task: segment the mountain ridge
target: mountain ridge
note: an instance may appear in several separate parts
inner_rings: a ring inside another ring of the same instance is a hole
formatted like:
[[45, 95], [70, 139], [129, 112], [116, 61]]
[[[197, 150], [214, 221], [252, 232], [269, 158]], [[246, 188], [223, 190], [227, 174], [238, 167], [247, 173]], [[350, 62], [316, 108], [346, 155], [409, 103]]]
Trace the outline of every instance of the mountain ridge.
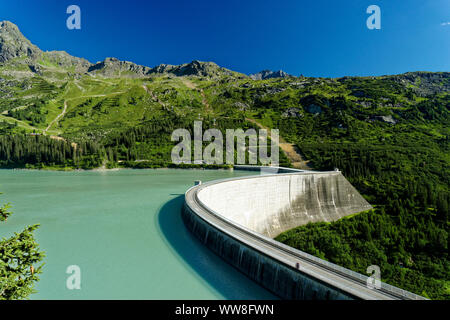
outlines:
[[7, 63], [12, 60], [17, 59], [23, 64], [29, 65], [31, 70], [36, 73], [47, 65], [41, 61], [44, 60], [49, 62], [49, 63], [65, 69], [73, 69], [73, 72], [81, 74], [91, 73], [108, 77], [122, 76], [139, 77], [144, 77], [153, 74], [172, 74], [176, 76], [195, 76], [216, 78], [222, 76], [248, 77], [245, 75], [219, 66], [213, 62], [204, 62], [196, 60], [189, 63], [178, 65], [173, 65], [161, 64], [152, 68], [147, 66], [141, 65], [128, 61], [122, 61], [113, 57], [108, 57], [101, 61], [92, 63], [85, 59], [73, 56], [64, 51], [43, 51], [37, 46], [31, 43], [21, 32], [17, 25], [9, 21], [2, 21], [0, 24], [0, 63]]
[[293, 77], [293, 76], [281, 70], [276, 71], [272, 71], [266, 69], [254, 74], [250, 74], [249, 77], [254, 80], [263, 80], [275, 78], [280, 78]]
[[[38, 74], [42, 73], [42, 70], [49, 66], [62, 68], [62, 73], [70, 70], [70, 74], [92, 74], [107, 77], [145, 77], [156, 74], [167, 74], [177, 76], [190, 76], [207, 77], [215, 79], [224, 76], [234, 77], [240, 79], [264, 80], [282, 78], [302, 78], [303, 76], [296, 77], [281, 70], [273, 71], [265, 69], [257, 73], [247, 75], [218, 66], [215, 62], [206, 62], [197, 60], [179, 65], [163, 64], [152, 67], [137, 64], [133, 62], [120, 60], [109, 56], [102, 61], [92, 63], [86, 59], [71, 55], [65, 51], [54, 50], [50, 51], [43, 51], [37, 46], [31, 43], [21, 32], [18, 26], [11, 22], [6, 20], [0, 22], [0, 64], [14, 63], [18, 65], [28, 66], [30, 71]], [[395, 75], [385, 75], [376, 77], [384, 77], [402, 76], [406, 79], [410, 79], [420, 75], [447, 73], [447, 72], [414, 71]], [[374, 77], [376, 76], [346, 76], [329, 79], [366, 78]]]

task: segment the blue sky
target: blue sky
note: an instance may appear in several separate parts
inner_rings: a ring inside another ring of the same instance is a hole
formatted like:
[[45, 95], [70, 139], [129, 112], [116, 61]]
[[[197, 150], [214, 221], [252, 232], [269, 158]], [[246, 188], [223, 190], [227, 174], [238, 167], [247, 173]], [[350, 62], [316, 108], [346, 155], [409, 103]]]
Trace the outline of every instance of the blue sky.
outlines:
[[[17, 24], [27, 38], [44, 50], [64, 50], [75, 56], [83, 57], [93, 62], [102, 60], [106, 57], [115, 57], [152, 67], [161, 63], [180, 64], [194, 60], [213, 61], [222, 66], [244, 73], [254, 73], [263, 69], [282, 70], [294, 75], [333, 77], [349, 75], [373, 75], [394, 74], [417, 70], [434, 71], [450, 71], [450, 22], [450, 0], [344, 0], [340, 1], [316, 0], [220, 0], [166, 0], [162, 1], [146, 0], [89, 0], [22, 0], [6, 1], [0, 2], [0, 20], [9, 20]], [[81, 8], [81, 30], [67, 30], [66, 25], [66, 8], [73, 3]], [[366, 26], [367, 15], [366, 8], [374, 3], [381, 8], [381, 30], [369, 30]]]

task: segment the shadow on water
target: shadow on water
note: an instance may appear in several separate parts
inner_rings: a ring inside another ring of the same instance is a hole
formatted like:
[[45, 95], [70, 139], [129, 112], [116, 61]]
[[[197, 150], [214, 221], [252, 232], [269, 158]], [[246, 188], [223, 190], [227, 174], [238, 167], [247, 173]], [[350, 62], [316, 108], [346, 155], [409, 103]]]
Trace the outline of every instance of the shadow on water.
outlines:
[[227, 299], [279, 299], [271, 293], [260, 286], [223, 260], [207, 248], [196, 238], [188, 231], [183, 222], [181, 215], [181, 210], [184, 200], [184, 194], [169, 201], [162, 206], [158, 214], [158, 224], [163, 235], [174, 250], [187, 265], [219, 293]]

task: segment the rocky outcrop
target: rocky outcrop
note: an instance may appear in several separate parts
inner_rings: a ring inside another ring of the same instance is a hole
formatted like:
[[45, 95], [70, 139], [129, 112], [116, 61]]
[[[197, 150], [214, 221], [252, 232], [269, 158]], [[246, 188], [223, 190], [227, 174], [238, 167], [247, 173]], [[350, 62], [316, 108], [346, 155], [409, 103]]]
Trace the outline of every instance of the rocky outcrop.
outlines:
[[387, 76], [386, 78], [390, 79], [401, 84], [406, 87], [410, 88], [417, 96], [425, 96], [442, 93], [450, 91], [450, 72], [424, 72], [421, 71], [417, 72], [410, 72], [403, 74], [399, 75]]
[[303, 115], [299, 108], [289, 108], [283, 112], [282, 115], [283, 117], [287, 117], [289, 118], [291, 117], [295, 118], [299, 118], [303, 116]]
[[0, 63], [3, 63], [15, 58], [28, 58], [33, 60], [38, 58], [42, 55], [42, 51], [36, 46], [32, 44], [29, 40], [25, 38], [16, 25], [8, 21], [2, 21], [0, 24]]
[[232, 105], [236, 108], [241, 111], [245, 111], [251, 108], [245, 103], [241, 102], [236, 102]]
[[85, 73], [91, 65], [89, 61], [69, 55], [66, 51], [56, 51], [44, 52], [25, 38], [17, 26], [11, 22], [3, 20], [0, 24], [0, 63], [6, 63], [13, 64], [17, 66], [26, 65], [31, 71], [30, 75], [37, 74], [42, 75], [45, 69], [51, 69], [60, 68], [63, 73], [69, 69], [76, 73]]
[[126, 61], [122, 61], [115, 58], [106, 58], [104, 61], [98, 62], [88, 68], [88, 72], [102, 75], [106, 77], [116, 77], [120, 76], [141, 77], [149, 75], [151, 72], [150, 68]]
[[73, 69], [77, 73], [83, 73], [87, 72], [92, 65], [90, 62], [85, 59], [76, 57], [73, 56], [64, 51], [52, 51], [46, 52], [44, 54], [48, 61], [57, 66], [66, 69]]
[[392, 115], [383, 116], [381, 115], [374, 115], [376, 116], [371, 116], [369, 119], [369, 121], [380, 121], [386, 123], [392, 124], [396, 124], [397, 122], [392, 116]]
[[216, 78], [222, 76], [229, 76], [246, 77], [242, 74], [240, 74], [219, 66], [212, 62], [204, 62], [196, 60], [190, 63], [179, 65], [178, 66], [162, 64], [152, 69], [150, 73], [163, 73], [172, 74], [176, 76], [195, 76], [212, 78]]
[[282, 70], [276, 71], [275, 72], [270, 70], [264, 70], [260, 72], [255, 74], [251, 74], [249, 77], [254, 80], [264, 80], [274, 78], [283, 78], [290, 77], [290, 75], [283, 71]]
[[[390, 75], [378, 77], [342, 77], [335, 80], [341, 83], [347, 83], [351, 84], [354, 80], [359, 80], [381, 79], [387, 81], [394, 82], [400, 85], [407, 90], [409, 90], [417, 96], [425, 97], [430, 95], [442, 93], [450, 91], [450, 72], [431, 72], [419, 71], [417, 72], [409, 72], [397, 75]], [[370, 98], [370, 93], [357, 88], [350, 87], [352, 90], [352, 95], [359, 98]]]
[[210, 62], [193, 61], [193, 62], [180, 65], [161, 64], [153, 68], [135, 64], [131, 62], [123, 61], [113, 58], [108, 58], [94, 65], [89, 68], [88, 72], [102, 75], [110, 77], [119, 76], [124, 76], [145, 77], [154, 74], [180, 76], [195, 76], [214, 79], [223, 76], [234, 76], [238, 78], [245, 78], [246, 76], [221, 67], [214, 63]]
[[161, 64], [157, 66], [153, 68], [152, 67], [151, 73], [158, 73], [162, 74], [165, 73], [169, 73], [177, 67], [174, 65], [165, 64]]

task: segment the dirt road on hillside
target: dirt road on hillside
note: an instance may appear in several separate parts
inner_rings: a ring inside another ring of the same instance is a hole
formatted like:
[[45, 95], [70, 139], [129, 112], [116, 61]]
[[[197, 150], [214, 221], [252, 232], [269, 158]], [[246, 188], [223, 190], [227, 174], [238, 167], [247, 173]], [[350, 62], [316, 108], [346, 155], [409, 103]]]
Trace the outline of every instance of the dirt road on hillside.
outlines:
[[[302, 155], [298, 147], [294, 144], [287, 142], [280, 136], [279, 139], [279, 145], [281, 149], [285, 154], [288, 158], [292, 164], [294, 168], [306, 170], [311, 170], [313, 169], [311, 165], [309, 160], [305, 160]], [[267, 130], [269, 138], [271, 138], [271, 132], [270, 128], [264, 126], [255, 120], [250, 118], [246, 118], [246, 120], [258, 126], [259, 128]]]

